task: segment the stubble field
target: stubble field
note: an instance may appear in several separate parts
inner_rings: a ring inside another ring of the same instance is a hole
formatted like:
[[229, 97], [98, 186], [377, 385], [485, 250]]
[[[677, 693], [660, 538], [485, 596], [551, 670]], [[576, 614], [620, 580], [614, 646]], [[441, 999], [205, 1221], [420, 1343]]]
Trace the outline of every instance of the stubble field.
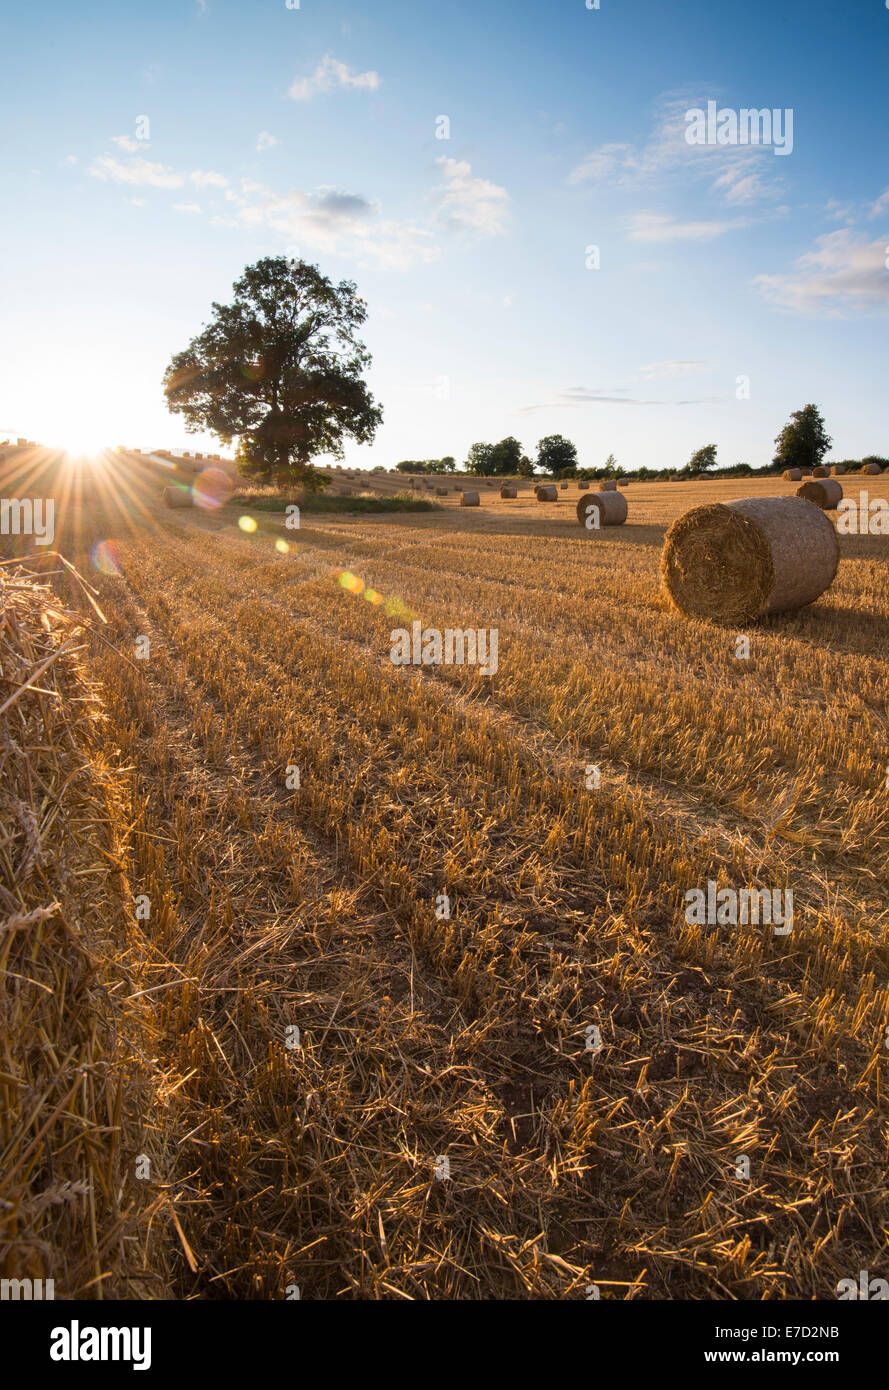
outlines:
[[[135, 459], [129, 500], [94, 487], [65, 513], [57, 545], [95, 585], [107, 624], [89, 656], [104, 710], [103, 749], [121, 785], [120, 841], [127, 900], [148, 899], [149, 917], [124, 913], [116, 937], [139, 1007], [133, 1065], [152, 1180], [126, 1179], [135, 1218], [152, 1209], [155, 1296], [187, 1298], [395, 1298], [833, 1298], [839, 1279], [886, 1269], [889, 913], [886, 900], [889, 629], [884, 539], [842, 537], [838, 579], [817, 605], [749, 628], [750, 657], [738, 657], [737, 631], [676, 616], [659, 590], [658, 565], [665, 526], [694, 503], [794, 490], [773, 480], [628, 486], [628, 524], [588, 535], [575, 521], [576, 484], [553, 505], [482, 495], [482, 507], [380, 517], [305, 516], [296, 532], [278, 515], [232, 504], [217, 513], [167, 511]], [[497, 628], [499, 669], [392, 665], [389, 634], [417, 619], [427, 628]], [[708, 884], [793, 890], [793, 930], [688, 924], [684, 893]], [[845, 492], [888, 497], [887, 478], [845, 478]]]

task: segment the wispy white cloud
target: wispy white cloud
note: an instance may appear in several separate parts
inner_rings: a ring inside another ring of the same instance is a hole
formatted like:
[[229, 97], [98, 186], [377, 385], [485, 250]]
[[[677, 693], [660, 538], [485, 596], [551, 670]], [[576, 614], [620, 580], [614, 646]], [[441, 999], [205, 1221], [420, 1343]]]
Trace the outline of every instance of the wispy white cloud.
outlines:
[[292, 243], [333, 254], [341, 254], [386, 267], [402, 267], [411, 263], [436, 259], [441, 254], [430, 230], [414, 221], [380, 220], [378, 207], [360, 195], [323, 187], [311, 193], [296, 189], [279, 194], [252, 181], [242, 181], [241, 188], [243, 198], [234, 215], [240, 225], [267, 226]]
[[641, 242], [691, 241], [695, 242], [711, 240], [745, 224], [741, 220], [729, 221], [679, 221], [671, 215], [647, 211], [641, 211], [630, 216], [627, 223], [627, 229], [630, 240]]
[[327, 53], [310, 76], [295, 79], [288, 92], [289, 98], [299, 101], [307, 101], [321, 93], [339, 88], [368, 91], [377, 91], [381, 84], [381, 79], [378, 73], [372, 70], [361, 73], [353, 71], [344, 63]]
[[135, 153], [148, 147], [148, 141], [140, 141], [128, 135], [118, 135], [111, 137], [111, 142], [119, 148], [131, 153]]
[[643, 144], [605, 143], [591, 150], [568, 174], [567, 182], [572, 185], [607, 182], [622, 186], [654, 186], [658, 184], [700, 180], [709, 182], [711, 189], [731, 205], [748, 204], [776, 195], [781, 189], [780, 173], [775, 171], [772, 147], [764, 144], [732, 145], [689, 144], [686, 139], [686, 112], [702, 105], [700, 97], [680, 95], [664, 99], [659, 103], [651, 131]]
[[874, 218], [883, 214], [889, 207], [889, 187], [887, 187], [871, 206], [868, 214], [870, 218]]
[[460, 230], [471, 230], [485, 236], [498, 235], [505, 230], [508, 217], [509, 197], [505, 189], [488, 180], [473, 176], [471, 164], [442, 155], [434, 161], [442, 171], [444, 182], [438, 194], [438, 213], [440, 220]]
[[636, 167], [636, 159], [631, 145], [624, 143], [612, 143], [602, 145], [593, 150], [569, 173], [567, 181], [571, 185], [587, 182], [598, 182], [615, 175], [625, 175]]
[[228, 187], [229, 181], [222, 175], [216, 172], [210, 171], [196, 170], [191, 172], [190, 176], [190, 180], [197, 188], [218, 187], [224, 189]]
[[132, 185], [148, 185], [161, 188], [180, 188], [185, 182], [184, 175], [164, 165], [138, 157], [123, 161], [111, 156], [102, 156], [95, 159], [89, 169], [90, 175], [99, 179]]
[[175, 203], [171, 206], [175, 212], [186, 214], [200, 214], [202, 210], [199, 204], [195, 203]]
[[256, 148], [259, 153], [278, 145], [279, 141], [274, 135], [266, 131], [261, 131], [258, 137]]
[[641, 365], [625, 384], [606, 388], [569, 387], [556, 392], [554, 400], [519, 407], [514, 414], [532, 414], [542, 410], [557, 410], [598, 405], [623, 405], [636, 407], [700, 405], [729, 399], [728, 394], [678, 399], [654, 398], [634, 393], [656, 380], [679, 380], [711, 368], [713, 364], [703, 359], [670, 359]]
[[818, 238], [813, 249], [798, 258], [792, 271], [782, 274], [762, 274], [753, 281], [767, 300], [779, 307], [793, 311], [840, 318], [861, 312], [889, 310], [889, 270], [886, 265], [886, 237], [873, 240], [844, 227]]

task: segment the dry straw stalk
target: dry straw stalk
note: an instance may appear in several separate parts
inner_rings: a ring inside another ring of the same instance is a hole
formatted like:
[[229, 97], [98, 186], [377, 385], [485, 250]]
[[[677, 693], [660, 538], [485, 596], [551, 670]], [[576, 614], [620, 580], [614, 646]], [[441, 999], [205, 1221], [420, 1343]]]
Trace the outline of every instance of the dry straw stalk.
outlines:
[[145, 1244], [125, 1179], [140, 1145], [134, 1066], [120, 1009], [132, 986], [119, 957], [126, 915], [121, 868], [122, 846], [114, 834], [122, 787], [96, 753], [101, 731], [97, 700], [82, 659], [90, 624], [59, 599], [28, 562], [0, 563], [0, 686], [5, 696], [0, 713], [0, 1148], [0, 1275], [10, 1279], [53, 1280], [55, 1299], [150, 1296], [147, 1279], [138, 1270]]

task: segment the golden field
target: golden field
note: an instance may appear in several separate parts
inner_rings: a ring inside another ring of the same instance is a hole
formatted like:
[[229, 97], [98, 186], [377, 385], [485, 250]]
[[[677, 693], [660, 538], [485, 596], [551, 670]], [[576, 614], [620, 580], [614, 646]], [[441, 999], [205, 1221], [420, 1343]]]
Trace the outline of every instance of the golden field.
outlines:
[[[576, 483], [550, 505], [484, 488], [480, 509], [461, 509], [452, 490], [436, 512], [362, 516], [304, 515], [299, 530], [243, 501], [214, 512], [165, 510], [151, 464], [131, 456], [71, 486], [57, 513], [56, 545], [98, 591], [86, 649], [101, 716], [96, 753], [113, 782], [114, 893], [127, 884], [105, 953], [128, 981], [132, 1114], [143, 1124], [123, 1159], [121, 1202], [133, 1227], [113, 1287], [185, 1298], [382, 1299], [664, 1299], [833, 1299], [839, 1279], [886, 1268], [889, 1017], [889, 913], [885, 885], [889, 829], [889, 604], [885, 538], [842, 536], [838, 578], [816, 605], [749, 627], [750, 658], [736, 656], [738, 632], [677, 616], [659, 590], [658, 567], [665, 527], [697, 502], [795, 492], [779, 479], [628, 484], [628, 524], [588, 535], [575, 520]], [[498, 629], [499, 670], [488, 678], [470, 667], [393, 667], [389, 634], [416, 619], [426, 627]], [[794, 930], [686, 924], [683, 895], [708, 883], [793, 890]], [[843, 490], [889, 499], [889, 478], [848, 476]], [[81, 586], [56, 577], [69, 602], [82, 602]], [[150, 1158], [150, 1179], [136, 1177], [136, 1156]], [[435, 914], [439, 894], [450, 897], [450, 919]]]

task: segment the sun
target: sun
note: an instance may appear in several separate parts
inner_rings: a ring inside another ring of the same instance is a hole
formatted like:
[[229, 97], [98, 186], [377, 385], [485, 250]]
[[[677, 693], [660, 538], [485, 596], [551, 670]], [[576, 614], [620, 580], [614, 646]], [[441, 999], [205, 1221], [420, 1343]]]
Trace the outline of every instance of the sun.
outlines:
[[77, 462], [91, 462], [95, 460], [108, 450], [107, 443], [97, 435], [79, 431], [66, 433], [63, 448], [68, 459]]

